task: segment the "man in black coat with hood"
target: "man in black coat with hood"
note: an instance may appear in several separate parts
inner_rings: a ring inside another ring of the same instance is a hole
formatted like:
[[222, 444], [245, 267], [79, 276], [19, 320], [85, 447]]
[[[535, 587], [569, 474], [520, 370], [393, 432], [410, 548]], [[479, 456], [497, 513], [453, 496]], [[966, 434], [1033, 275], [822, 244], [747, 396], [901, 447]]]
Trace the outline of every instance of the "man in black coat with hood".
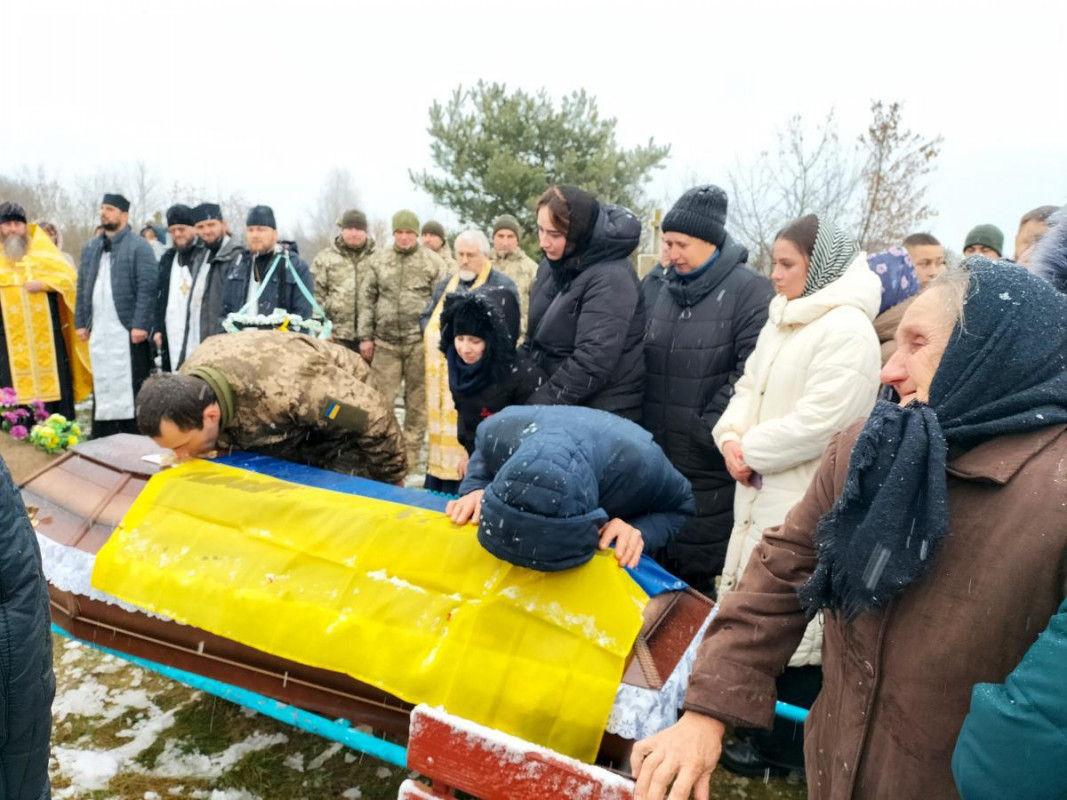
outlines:
[[644, 347], [646, 370], [643, 422], [674, 465], [692, 483], [698, 512], [677, 534], [660, 559], [666, 567], [705, 594], [713, 594], [715, 577], [721, 574], [733, 521], [734, 483], [710, 433], [726, 407], [767, 317], [773, 290], [769, 281], [746, 267], [747, 251], [725, 232], [727, 196], [721, 188], [709, 184], [686, 192], [664, 218], [662, 231], [670, 263], [657, 288], [644, 284], [647, 324]]

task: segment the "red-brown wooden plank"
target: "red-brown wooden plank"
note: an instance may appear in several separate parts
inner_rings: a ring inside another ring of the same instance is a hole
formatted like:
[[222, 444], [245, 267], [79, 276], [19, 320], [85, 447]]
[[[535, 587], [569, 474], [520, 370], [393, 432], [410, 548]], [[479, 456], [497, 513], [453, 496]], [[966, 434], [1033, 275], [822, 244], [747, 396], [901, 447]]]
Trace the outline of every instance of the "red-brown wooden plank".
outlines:
[[633, 782], [602, 768], [588, 765], [535, 745], [451, 716], [440, 710], [418, 705], [412, 712], [408, 748], [408, 764], [410, 768], [439, 782], [487, 800], [573, 800], [633, 800]]

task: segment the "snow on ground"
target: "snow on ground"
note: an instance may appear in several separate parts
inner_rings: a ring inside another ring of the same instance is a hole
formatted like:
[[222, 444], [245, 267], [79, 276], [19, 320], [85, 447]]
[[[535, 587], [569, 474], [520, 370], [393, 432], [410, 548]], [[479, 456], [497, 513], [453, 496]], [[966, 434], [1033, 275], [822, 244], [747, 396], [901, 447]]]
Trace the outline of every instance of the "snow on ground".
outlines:
[[406, 772], [384, 768], [378, 761], [215, 698], [174, 683], [75, 641], [54, 637], [57, 696], [53, 708], [53, 748], [50, 770], [56, 800], [165, 800], [190, 797], [199, 800], [277, 800], [281, 798], [367, 798], [395, 798]]

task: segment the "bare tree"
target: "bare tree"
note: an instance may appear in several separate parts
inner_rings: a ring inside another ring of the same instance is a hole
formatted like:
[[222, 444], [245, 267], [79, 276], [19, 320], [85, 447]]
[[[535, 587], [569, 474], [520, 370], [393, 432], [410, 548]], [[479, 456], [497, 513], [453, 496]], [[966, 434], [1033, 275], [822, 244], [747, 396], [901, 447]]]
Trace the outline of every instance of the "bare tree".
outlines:
[[126, 184], [129, 188], [132, 215], [140, 224], [151, 220], [157, 222], [162, 218], [162, 202], [161, 181], [158, 175], [144, 162], [139, 160], [129, 168]]
[[925, 201], [926, 186], [923, 180], [934, 168], [943, 140], [940, 136], [924, 140], [919, 134], [903, 129], [900, 104], [895, 102], [887, 106], [878, 101], [871, 104], [872, 120], [867, 132], [858, 139], [867, 156], [862, 171], [864, 198], [857, 230], [857, 239], [868, 252], [876, 252], [901, 243], [903, 239], [936, 213]]
[[385, 244], [390, 233], [389, 229], [389, 222], [384, 219], [376, 219], [370, 224], [371, 234], [375, 242], [377, 247], [381, 247]]
[[810, 137], [801, 115], [794, 115], [777, 134], [778, 145], [776, 154], [764, 150], [751, 164], [738, 163], [728, 175], [730, 187], [730, 225], [750, 248], [749, 265], [766, 273], [770, 271], [774, 234], [790, 221], [805, 214], [813, 213], [832, 218], [850, 228], [853, 201], [859, 181], [854, 152], [841, 145], [832, 109]]
[[314, 250], [307, 255], [309, 259], [320, 249], [329, 245], [337, 231], [336, 223], [346, 209], [358, 206], [359, 194], [350, 171], [344, 168], [334, 168], [328, 172], [313, 210], [309, 214], [309, 224], [307, 228], [302, 228], [302, 235], [306, 237], [306, 246]]

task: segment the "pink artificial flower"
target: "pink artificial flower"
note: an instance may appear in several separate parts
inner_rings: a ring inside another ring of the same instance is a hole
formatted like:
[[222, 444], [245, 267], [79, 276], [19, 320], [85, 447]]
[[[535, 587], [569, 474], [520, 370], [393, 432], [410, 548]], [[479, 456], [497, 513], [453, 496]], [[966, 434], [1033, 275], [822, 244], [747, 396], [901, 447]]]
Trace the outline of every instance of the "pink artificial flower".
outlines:
[[0, 391], [0, 403], [6, 406], [9, 406], [17, 404], [18, 400], [17, 394], [12, 387], [3, 387]]
[[51, 415], [46, 411], [42, 409], [40, 410], [35, 410], [34, 415], [34, 422], [44, 422]]
[[29, 434], [29, 432], [25, 426], [21, 425], [16, 425], [11, 428], [10, 433], [11, 437], [17, 440], [25, 439]]
[[29, 416], [30, 412], [27, 408], [23, 407], [17, 407], [14, 411], [15, 416], [20, 419]]
[[18, 416], [14, 412], [10, 411], [3, 411], [2, 414], [3, 419], [9, 423], [13, 425], [18, 422]]

